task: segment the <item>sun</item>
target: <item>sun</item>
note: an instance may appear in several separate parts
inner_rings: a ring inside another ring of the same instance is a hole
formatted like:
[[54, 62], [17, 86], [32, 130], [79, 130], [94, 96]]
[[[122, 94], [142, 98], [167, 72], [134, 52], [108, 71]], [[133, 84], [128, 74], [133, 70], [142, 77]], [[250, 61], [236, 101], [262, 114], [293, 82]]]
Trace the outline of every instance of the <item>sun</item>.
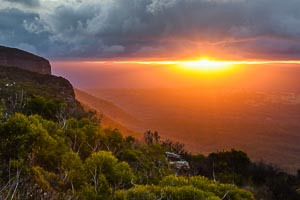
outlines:
[[232, 63], [224, 61], [220, 61], [212, 60], [205, 58], [201, 58], [203, 59], [192, 61], [182, 61], [180, 64], [182, 67], [190, 69], [203, 71], [206, 72], [218, 72], [223, 71], [231, 67], [232, 65]]

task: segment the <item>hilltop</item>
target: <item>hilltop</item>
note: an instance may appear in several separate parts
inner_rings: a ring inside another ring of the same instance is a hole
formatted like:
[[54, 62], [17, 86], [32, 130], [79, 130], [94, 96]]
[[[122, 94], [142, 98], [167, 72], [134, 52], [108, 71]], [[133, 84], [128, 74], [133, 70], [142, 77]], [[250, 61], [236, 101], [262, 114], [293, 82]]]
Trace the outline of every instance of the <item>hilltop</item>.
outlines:
[[46, 59], [28, 52], [19, 49], [2, 46], [0, 46], [0, 65], [2, 66], [11, 67], [15, 67], [23, 69], [34, 72], [37, 72], [43, 74], [51, 74], [51, 67], [50, 62]]

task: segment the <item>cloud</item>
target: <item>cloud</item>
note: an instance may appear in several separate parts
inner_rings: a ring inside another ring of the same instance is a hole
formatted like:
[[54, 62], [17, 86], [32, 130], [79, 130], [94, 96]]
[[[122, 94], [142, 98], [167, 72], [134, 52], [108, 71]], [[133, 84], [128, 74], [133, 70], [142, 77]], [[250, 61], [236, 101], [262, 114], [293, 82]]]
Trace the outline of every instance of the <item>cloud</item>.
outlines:
[[103, 52], [106, 53], [117, 53], [124, 52], [125, 49], [126, 48], [120, 45], [112, 45], [114, 46], [110, 46], [106, 48], [105, 48]]
[[[299, 0], [291, 0], [287, 2], [280, 0], [143, 0], [90, 0], [82, 1], [70, 0], [68, 1], [57, 1], [51, 4], [46, 1], [41, 1], [39, 8], [29, 11], [18, 9], [0, 9], [0, 31], [4, 33], [6, 37], [0, 37], [0, 42], [16, 46], [22, 43], [29, 44], [37, 50], [54, 58], [69, 58], [76, 57], [87, 58], [136, 57], [149, 56], [158, 57], [162, 56], [169, 57], [181, 55], [188, 57], [197, 53], [204, 54], [222, 51], [237, 52], [247, 55], [255, 56], [255, 52], [259, 52], [263, 56], [271, 56], [271, 52], [284, 58], [300, 54], [300, 13], [298, 9], [300, 5]], [[39, 2], [37, 1], [21, 1], [29, 6], [28, 2]]]
[[34, 26], [41, 26], [43, 25], [38, 25], [40, 18], [38, 14], [34, 13], [26, 12], [16, 9], [4, 9], [0, 10], [0, 44], [15, 47], [31, 47], [29, 48], [23, 48], [26, 50], [42, 50], [41, 54], [45, 55], [47, 54], [46, 50], [49, 44], [49, 33], [40, 31], [38, 31], [38, 28], [29, 24], [37, 24]]
[[39, 0], [3, 0], [5, 1], [13, 3], [18, 3], [26, 6], [33, 7], [39, 6], [40, 4]]

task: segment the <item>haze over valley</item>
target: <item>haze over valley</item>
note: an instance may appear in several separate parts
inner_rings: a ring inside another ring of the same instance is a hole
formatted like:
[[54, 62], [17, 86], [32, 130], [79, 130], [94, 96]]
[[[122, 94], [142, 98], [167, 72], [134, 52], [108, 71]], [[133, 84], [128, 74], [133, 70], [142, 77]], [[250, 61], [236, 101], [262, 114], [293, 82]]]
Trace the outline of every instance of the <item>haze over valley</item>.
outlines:
[[[137, 80], [131, 77], [143, 72], [129, 72], [117, 76], [113, 69], [102, 67], [107, 71], [103, 72], [99, 63], [99, 71], [89, 79], [93, 84], [86, 85], [81, 89], [92, 96], [87, 97], [83, 92], [76, 92], [78, 99], [85, 104], [122, 125], [121, 129], [126, 128], [126, 133], [130, 132], [141, 138], [146, 130], [157, 130], [163, 138], [167, 138], [184, 143], [187, 150], [196, 153], [202, 153], [207, 154], [214, 151], [230, 150], [232, 148], [240, 149], [248, 152], [251, 157], [257, 161], [270, 162], [294, 174], [300, 165], [299, 148], [300, 133], [300, 91], [297, 84], [300, 70], [297, 66], [292, 67], [278, 66], [250, 66], [246, 67], [240, 66], [240, 70], [222, 77], [212, 77], [204, 79], [192, 77], [171, 77], [164, 79], [168, 74], [161, 74], [159, 69], [142, 80]], [[152, 89], [150, 86], [153, 80], [162, 82], [166, 80], [174, 85], [182, 83], [183, 87], [175, 86], [171, 88], [163, 87], [159, 88], [154, 83]], [[104, 126], [113, 126], [110, 122], [106, 122], [104, 116]], [[107, 73], [111, 74], [112, 80], [106, 77]], [[102, 77], [106, 81], [103, 88], [102, 83]], [[156, 66], [147, 66], [145, 71]], [[98, 77], [93, 80], [93, 76]], [[133, 86], [131, 81], [135, 82]], [[104, 101], [109, 103], [103, 104]], [[84, 76], [84, 72], [80, 74]], [[108, 87], [115, 86], [115, 88]]]

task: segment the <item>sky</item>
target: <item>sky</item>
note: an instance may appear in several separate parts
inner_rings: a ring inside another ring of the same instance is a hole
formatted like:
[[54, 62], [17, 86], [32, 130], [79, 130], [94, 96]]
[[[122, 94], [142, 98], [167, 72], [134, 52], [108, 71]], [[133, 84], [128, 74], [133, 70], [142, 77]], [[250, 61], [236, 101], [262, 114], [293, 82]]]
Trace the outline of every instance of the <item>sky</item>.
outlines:
[[[207, 58], [215, 60], [247, 62], [252, 65], [254, 61], [260, 61], [256, 65], [274, 64], [279, 63], [299, 66], [300, 60], [300, 0], [147, 0], [0, 0], [0, 45], [19, 48], [47, 58], [51, 61], [53, 74], [68, 78], [75, 87], [83, 88], [96, 87], [150, 87], [193, 86], [203, 82], [206, 77], [200, 76], [190, 76], [195, 72], [187, 73], [183, 70], [176, 71], [168, 66], [159, 64], [151, 61], [180, 61], [196, 60]], [[273, 69], [265, 73], [255, 71], [251, 76], [258, 76], [258, 80], [265, 80]], [[230, 77], [225, 80], [216, 80], [217, 83], [229, 81]], [[197, 62], [190, 65], [198, 67], [201, 62]], [[249, 76], [247, 71], [242, 77]], [[233, 76], [240, 76], [235, 73]], [[146, 62], [142, 64], [137, 62]]]
[[52, 60], [62, 61], [71, 60], [106, 60], [111, 59], [115, 60], [126, 59], [183, 59], [207, 56], [223, 59], [263, 59], [292, 60], [299, 59], [300, 51], [300, 0], [280, 0], [0, 0], [0, 44], [23, 49], [46, 57]]

